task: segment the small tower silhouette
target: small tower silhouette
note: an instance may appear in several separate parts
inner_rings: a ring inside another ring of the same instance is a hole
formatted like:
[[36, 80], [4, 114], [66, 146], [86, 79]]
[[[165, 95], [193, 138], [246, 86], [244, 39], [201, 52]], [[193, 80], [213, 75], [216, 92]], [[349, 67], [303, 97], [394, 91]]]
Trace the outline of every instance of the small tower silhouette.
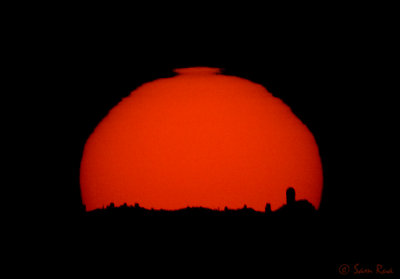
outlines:
[[266, 214], [270, 214], [271, 212], [271, 204], [269, 203], [267, 203], [265, 208], [265, 212]]
[[289, 206], [294, 204], [295, 202], [295, 192], [294, 188], [290, 187], [286, 190], [286, 202], [288, 206], [289, 204]]

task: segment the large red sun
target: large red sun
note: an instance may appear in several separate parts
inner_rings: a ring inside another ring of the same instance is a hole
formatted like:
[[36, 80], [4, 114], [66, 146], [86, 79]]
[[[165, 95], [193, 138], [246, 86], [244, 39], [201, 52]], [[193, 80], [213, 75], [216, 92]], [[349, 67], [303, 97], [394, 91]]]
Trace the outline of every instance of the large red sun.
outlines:
[[230, 208], [237, 209], [246, 205], [260, 211], [264, 210], [266, 203], [270, 203], [272, 211], [285, 204], [285, 192], [288, 187], [295, 187], [297, 199], [306, 199], [318, 209], [322, 191], [322, 168], [317, 145], [311, 132], [292, 112], [290, 108], [260, 85], [238, 77], [222, 75], [217, 68], [199, 68], [176, 69], [177, 76], [156, 80], [142, 85], [121, 101], [99, 124], [86, 142], [81, 163], [80, 179], [82, 199], [87, 210], [101, 208], [113, 202], [116, 206], [126, 203], [130, 205], [137, 203], [146, 208], [175, 210], [186, 207]]

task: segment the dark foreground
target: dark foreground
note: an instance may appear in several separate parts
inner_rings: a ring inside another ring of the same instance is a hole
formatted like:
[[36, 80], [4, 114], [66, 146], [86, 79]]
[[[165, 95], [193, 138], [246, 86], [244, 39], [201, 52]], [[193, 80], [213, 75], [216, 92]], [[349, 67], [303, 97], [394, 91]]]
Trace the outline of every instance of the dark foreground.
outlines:
[[[145, 209], [139, 206], [111, 207], [84, 213], [72, 220], [58, 222], [54, 219], [47, 222], [45, 234], [31, 240], [36, 245], [32, 249], [31, 259], [37, 259], [46, 270], [51, 267], [55, 270], [54, 278], [61, 274], [94, 278], [140, 278], [144, 275], [151, 278], [179, 277], [190, 278], [238, 277], [243, 278], [345, 278], [339, 272], [342, 265], [346, 264], [353, 268], [358, 263], [372, 269], [377, 263], [396, 270], [391, 261], [395, 243], [389, 227], [373, 226], [373, 220], [356, 220], [342, 216], [329, 216], [310, 207], [306, 202], [297, 201], [291, 206], [285, 206], [274, 212], [259, 212], [250, 208], [215, 210], [204, 208], [186, 208], [174, 211]], [[35, 227], [31, 225], [25, 233], [29, 236]], [[393, 275], [384, 275], [379, 278], [393, 278]], [[349, 274], [346, 278], [351, 278], [356, 275]], [[374, 278], [371, 274], [368, 278]]]
[[[157, 210], [142, 208], [137, 204], [133, 206], [124, 205], [116, 208], [112, 203], [105, 208], [81, 213], [71, 220], [61, 220], [57, 217], [47, 221], [48, 230], [41, 237], [50, 242], [50, 250], [47, 254], [51, 260], [42, 264], [67, 265], [57, 269], [63, 274], [67, 271], [72, 271], [71, 276], [103, 277], [112, 278], [140, 278], [144, 275], [153, 278], [179, 277], [190, 278], [238, 277], [243, 278], [340, 278], [364, 275], [353, 274], [356, 266], [374, 270], [379, 263], [386, 269], [396, 273], [396, 269], [392, 261], [395, 248], [395, 235], [394, 224], [389, 220], [382, 219], [378, 220], [373, 216], [361, 219], [341, 214], [331, 215], [317, 211], [307, 200], [295, 200], [294, 189], [289, 188], [287, 192], [287, 203], [276, 211], [271, 211], [267, 203], [264, 213], [250, 208], [214, 210], [201, 207], [189, 207], [178, 210]], [[43, 251], [43, 244], [34, 238], [38, 246], [31, 251]], [[393, 278], [396, 274], [379, 274], [380, 278]], [[375, 278], [373, 274], [368, 274], [369, 278]]]

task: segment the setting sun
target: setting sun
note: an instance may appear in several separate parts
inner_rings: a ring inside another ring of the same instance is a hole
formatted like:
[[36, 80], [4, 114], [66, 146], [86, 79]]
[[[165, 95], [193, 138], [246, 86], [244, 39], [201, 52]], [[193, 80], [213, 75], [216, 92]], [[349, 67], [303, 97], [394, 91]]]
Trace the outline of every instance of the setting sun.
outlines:
[[274, 211], [285, 203], [285, 192], [288, 187], [294, 187], [297, 199], [306, 199], [318, 209], [323, 185], [321, 162], [317, 145], [311, 132], [293, 113], [289, 107], [258, 84], [239, 77], [224, 75], [216, 68], [196, 67], [175, 70], [176, 76], [146, 83], [139, 87], [112, 109], [99, 124], [86, 142], [81, 163], [80, 178], [82, 199], [87, 211], [106, 206], [113, 202], [116, 206], [124, 204], [132, 205], [136, 203], [145, 208], [164, 209], [177, 209], [202, 206], [214, 209], [251, 207], [262, 212], [268, 202]]

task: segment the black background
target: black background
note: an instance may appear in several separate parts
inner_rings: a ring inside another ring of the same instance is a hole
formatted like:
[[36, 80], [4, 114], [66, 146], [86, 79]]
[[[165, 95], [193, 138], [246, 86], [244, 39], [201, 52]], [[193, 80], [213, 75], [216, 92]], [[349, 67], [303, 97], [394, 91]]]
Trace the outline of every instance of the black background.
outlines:
[[100, 23], [89, 20], [83, 24], [74, 24], [68, 17], [54, 28], [47, 20], [36, 27], [27, 26], [30, 49], [23, 49], [29, 63], [24, 70], [34, 77], [25, 84], [35, 87], [32, 117], [38, 124], [29, 135], [38, 141], [34, 176], [29, 178], [41, 186], [33, 190], [38, 197], [29, 211], [34, 213], [34, 220], [41, 217], [48, 223], [73, 222], [78, 219], [81, 206], [79, 183], [79, 166], [85, 141], [107, 112], [139, 85], [158, 78], [172, 76], [172, 69], [181, 67], [206, 66], [223, 68], [225, 74], [239, 76], [261, 84], [275, 96], [282, 99], [308, 127], [314, 135], [320, 150], [324, 174], [324, 188], [320, 210], [326, 228], [320, 236], [322, 246], [328, 249], [325, 255], [335, 256], [326, 260], [332, 274], [336, 264], [361, 261], [388, 260], [394, 244], [395, 205], [398, 201], [394, 191], [397, 186], [396, 171], [392, 158], [396, 158], [395, 135], [397, 114], [393, 87], [389, 84], [393, 76], [393, 33], [372, 19], [356, 19], [344, 22], [334, 16], [325, 21], [322, 13], [318, 19], [288, 22], [285, 17], [270, 24], [262, 19], [249, 26], [241, 24], [245, 21], [238, 16], [236, 23], [216, 22], [203, 26], [204, 20], [194, 26], [186, 27], [184, 21], [196, 22], [188, 17], [171, 22], [168, 17], [150, 21], [129, 22], [133, 15], [113, 26], [106, 18]]

